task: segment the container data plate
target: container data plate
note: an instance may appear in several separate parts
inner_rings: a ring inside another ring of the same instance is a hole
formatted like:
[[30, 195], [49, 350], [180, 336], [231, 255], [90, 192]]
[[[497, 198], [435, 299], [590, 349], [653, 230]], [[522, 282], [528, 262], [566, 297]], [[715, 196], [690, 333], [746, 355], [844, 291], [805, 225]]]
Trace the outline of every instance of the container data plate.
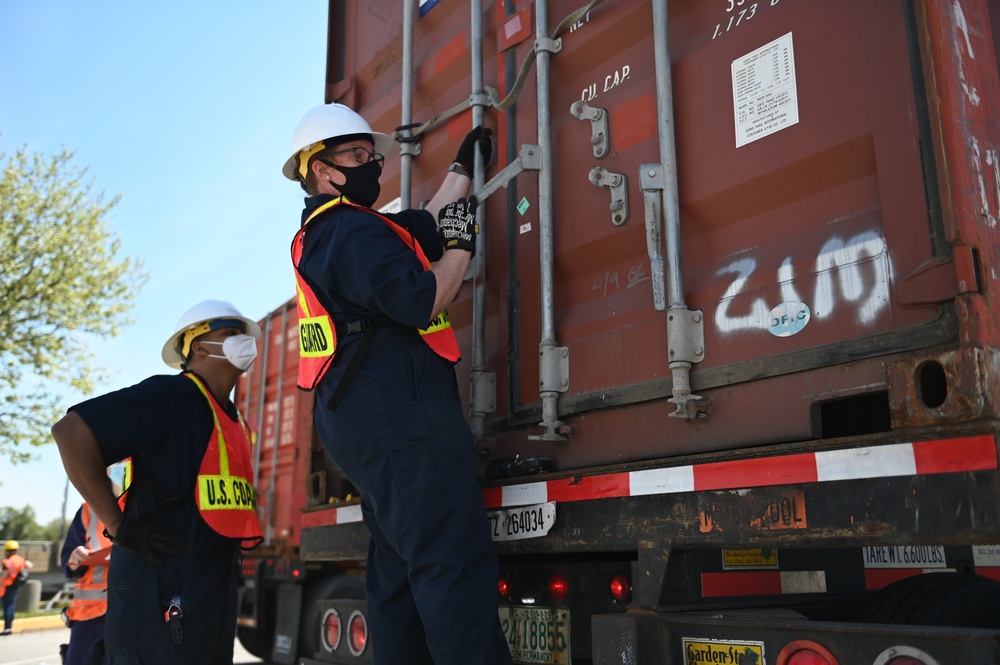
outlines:
[[513, 662], [521, 664], [569, 665], [571, 661], [570, 650], [570, 611], [564, 608], [499, 606], [499, 615], [502, 628], [512, 654]]

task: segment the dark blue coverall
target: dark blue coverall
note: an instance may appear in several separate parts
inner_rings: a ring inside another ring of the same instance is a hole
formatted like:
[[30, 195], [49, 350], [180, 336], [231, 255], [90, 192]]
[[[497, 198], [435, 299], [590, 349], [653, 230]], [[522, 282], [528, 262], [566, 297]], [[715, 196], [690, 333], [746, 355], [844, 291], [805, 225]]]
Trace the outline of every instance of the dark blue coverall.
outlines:
[[[240, 541], [223, 537], [210, 528], [201, 517], [193, 499], [196, 478], [214, 427], [212, 412], [204, 396], [192, 380], [180, 374], [155, 376], [133, 386], [72, 406], [92, 430], [108, 464], [132, 457], [133, 479], [127, 495], [126, 514], [142, 518], [152, 527], [182, 535], [185, 545], [182, 554], [158, 568], [133, 551], [114, 545], [108, 573], [108, 611], [106, 615], [105, 645], [110, 663], [232, 665], [236, 625], [236, 602]], [[183, 640], [176, 645], [163, 615], [173, 595], [181, 596]], [[182, 498], [166, 510], [159, 508], [167, 499]], [[235, 406], [226, 404], [227, 413], [235, 420]]]
[[[436, 278], [385, 222], [357, 208], [337, 206], [308, 223], [300, 269], [337, 324], [383, 316], [398, 324], [380, 327], [364, 360], [335, 411], [324, 408], [358, 345], [360, 333], [339, 337], [336, 359], [317, 389], [316, 427], [332, 457], [362, 494], [362, 514], [371, 535], [366, 580], [373, 655], [378, 665], [492, 665], [512, 662], [498, 622], [498, 562], [489, 533], [482, 495], [476, 479], [474, 442], [462, 408], [452, 363], [440, 357], [423, 341], [415, 328], [428, 326], [436, 293]], [[441, 258], [443, 250], [433, 217], [428, 212], [411, 210], [387, 216], [409, 230], [432, 262]], [[303, 219], [333, 197], [322, 195], [307, 199]]]

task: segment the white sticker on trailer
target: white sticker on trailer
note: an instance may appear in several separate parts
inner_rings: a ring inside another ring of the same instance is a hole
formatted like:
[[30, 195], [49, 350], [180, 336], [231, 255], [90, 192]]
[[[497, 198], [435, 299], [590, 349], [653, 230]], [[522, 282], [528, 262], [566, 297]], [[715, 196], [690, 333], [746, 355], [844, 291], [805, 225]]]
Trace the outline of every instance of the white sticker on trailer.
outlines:
[[862, 548], [865, 568], [908, 568], [925, 569], [947, 568], [944, 546], [874, 546]]
[[787, 34], [733, 61], [731, 66], [737, 148], [787, 128], [799, 122], [792, 33]]
[[983, 567], [1000, 567], [1000, 544], [992, 544], [990, 545], [972, 545], [975, 566]]

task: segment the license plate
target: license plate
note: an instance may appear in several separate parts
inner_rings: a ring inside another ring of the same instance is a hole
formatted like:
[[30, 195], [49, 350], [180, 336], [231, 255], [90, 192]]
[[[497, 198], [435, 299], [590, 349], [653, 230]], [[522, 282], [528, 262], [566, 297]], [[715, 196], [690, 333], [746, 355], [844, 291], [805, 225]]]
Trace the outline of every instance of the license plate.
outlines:
[[490, 522], [491, 534], [493, 541], [507, 541], [541, 537], [547, 535], [555, 522], [556, 510], [554, 501], [546, 503], [488, 512], [488, 518]]
[[524, 664], [569, 665], [571, 661], [570, 652], [570, 614], [567, 608], [526, 607], [499, 606], [499, 615], [502, 628], [511, 651], [514, 662]]

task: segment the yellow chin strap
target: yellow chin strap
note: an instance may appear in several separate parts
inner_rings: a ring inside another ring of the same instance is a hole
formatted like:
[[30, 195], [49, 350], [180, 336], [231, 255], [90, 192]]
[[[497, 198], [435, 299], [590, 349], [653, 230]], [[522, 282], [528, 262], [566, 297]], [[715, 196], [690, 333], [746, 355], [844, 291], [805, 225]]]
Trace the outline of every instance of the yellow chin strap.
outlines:
[[309, 161], [313, 155], [325, 149], [324, 141], [318, 141], [300, 151], [298, 155], [299, 167], [299, 172], [301, 180], [305, 183], [308, 173], [308, 169]]

